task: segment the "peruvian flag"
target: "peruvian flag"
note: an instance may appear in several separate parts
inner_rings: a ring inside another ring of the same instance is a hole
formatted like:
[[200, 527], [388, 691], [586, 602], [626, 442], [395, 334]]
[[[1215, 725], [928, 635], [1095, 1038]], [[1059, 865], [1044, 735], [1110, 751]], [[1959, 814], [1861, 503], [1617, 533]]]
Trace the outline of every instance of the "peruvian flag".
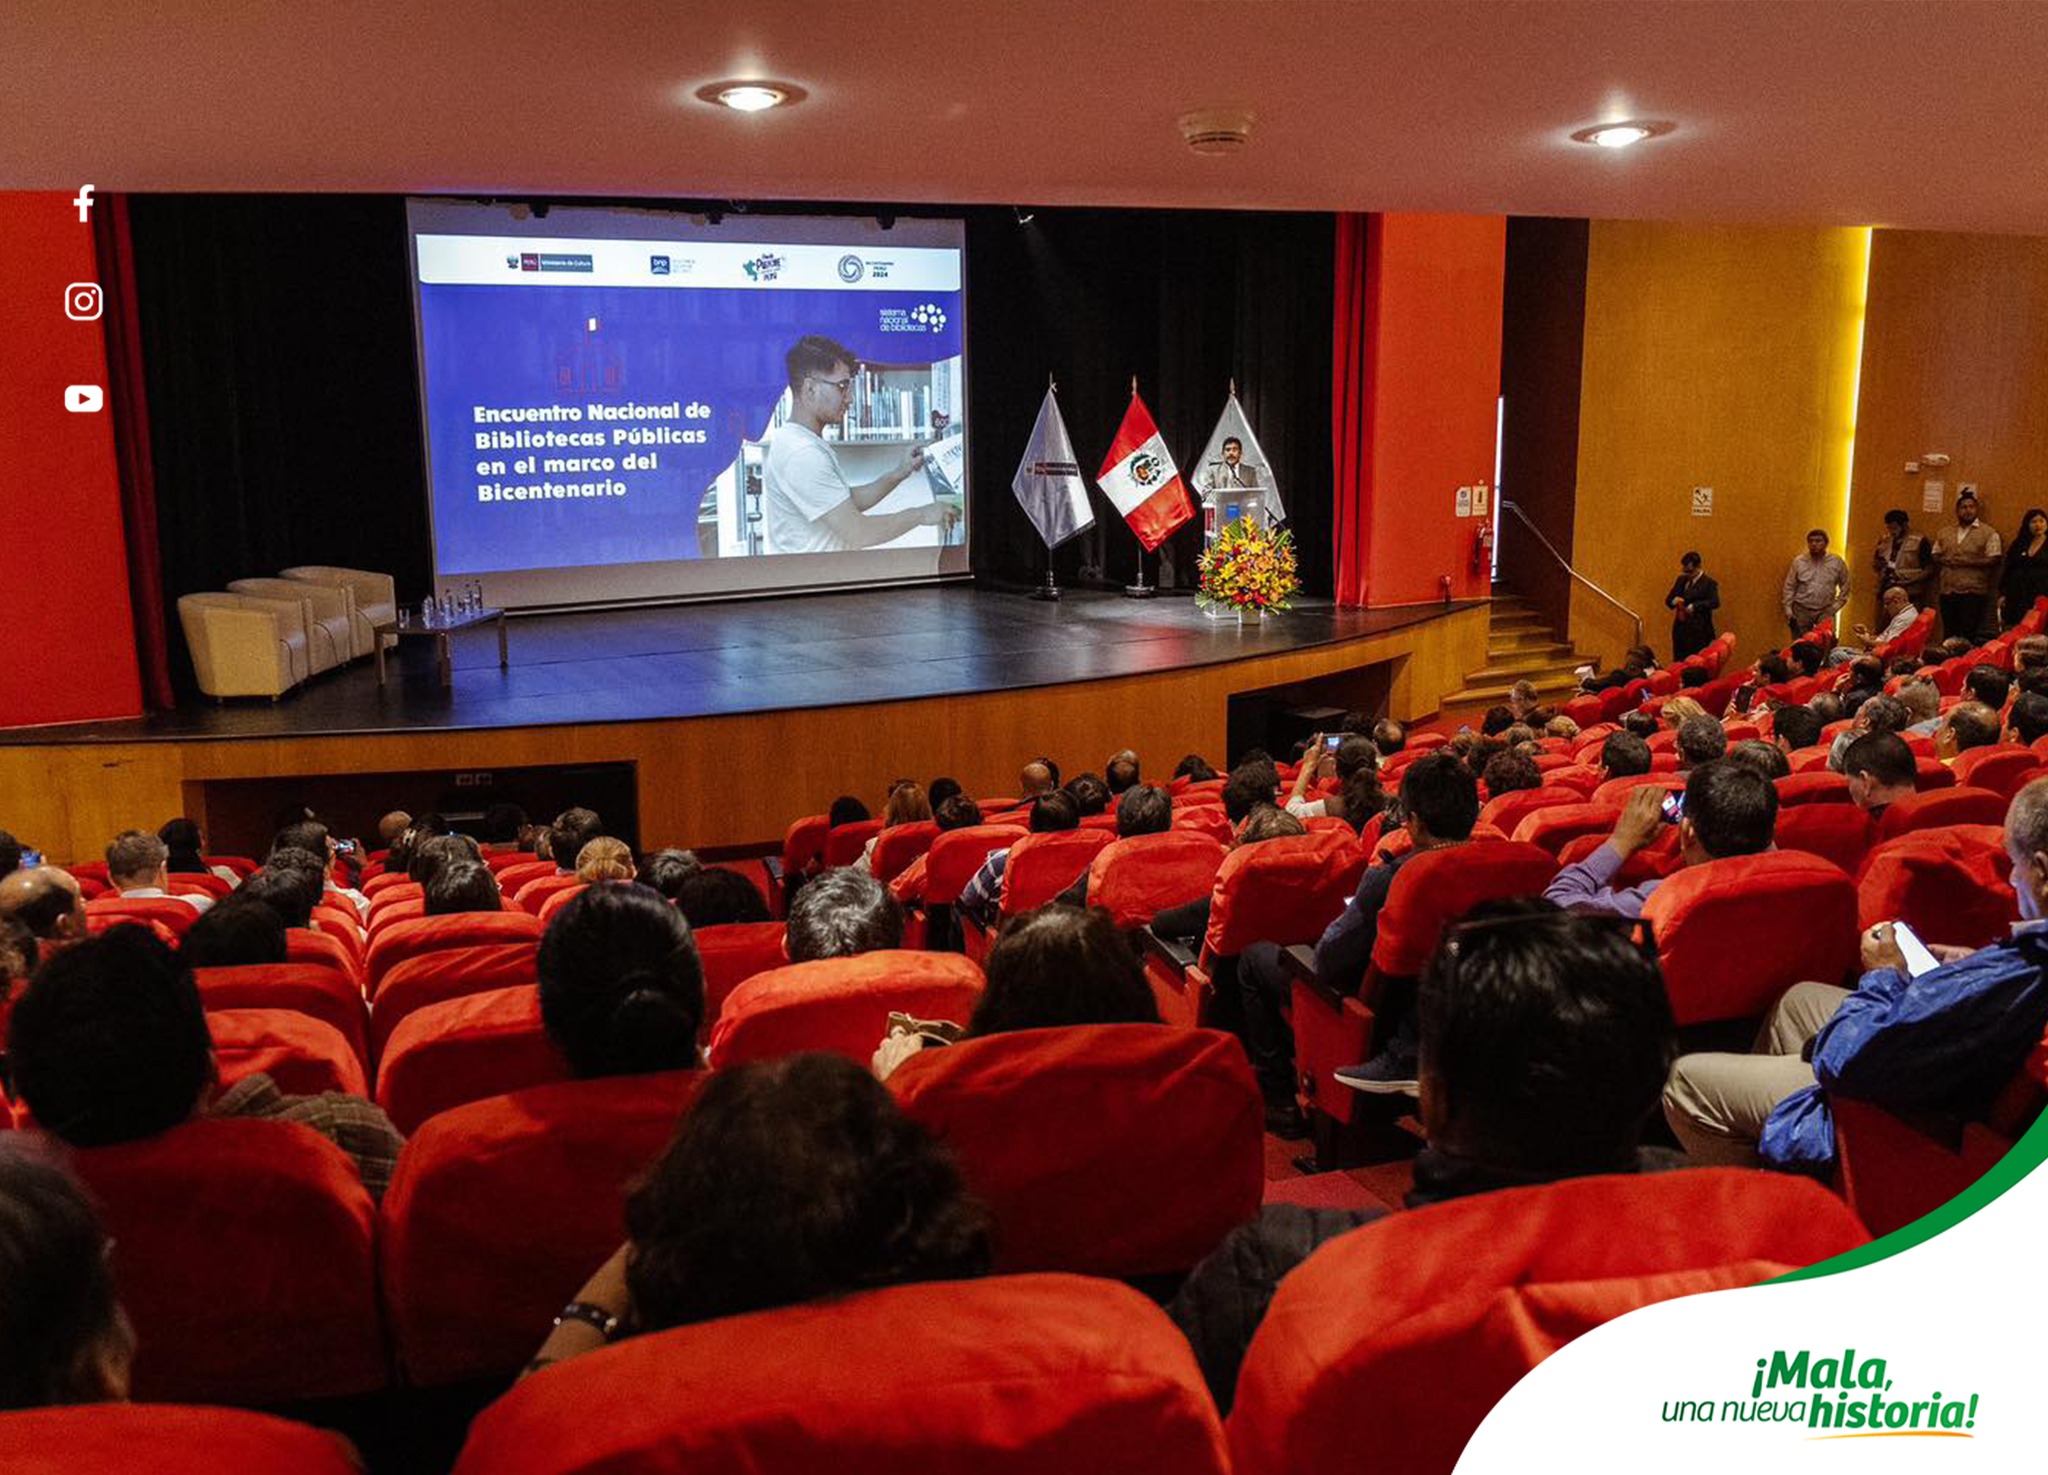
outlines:
[[1125, 519], [1146, 552], [1154, 551], [1182, 524], [1194, 518], [1194, 508], [1179, 473], [1146, 406], [1134, 390], [1131, 402], [1098, 475], [1098, 485]]

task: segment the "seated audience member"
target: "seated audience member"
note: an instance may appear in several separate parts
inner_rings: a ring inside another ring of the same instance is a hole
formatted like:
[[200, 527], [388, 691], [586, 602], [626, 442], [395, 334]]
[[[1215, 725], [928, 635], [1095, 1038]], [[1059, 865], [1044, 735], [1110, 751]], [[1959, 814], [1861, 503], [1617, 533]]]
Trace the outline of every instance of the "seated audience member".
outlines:
[[831, 1054], [802, 1053], [712, 1074], [667, 1150], [633, 1191], [626, 1206], [627, 1242], [576, 1295], [528, 1370], [587, 1352], [617, 1338], [894, 1285], [980, 1277], [993, 1263], [987, 1213], [967, 1195], [951, 1156], [925, 1130], [902, 1114], [887, 1089], [857, 1065]]
[[68, 942], [89, 935], [82, 890], [74, 877], [58, 867], [40, 866], [0, 874], [0, 918], [13, 918], [38, 942]]
[[[1010, 921], [993, 944], [986, 960], [987, 985], [964, 1034], [967, 1039], [1021, 1030], [1121, 1023], [1160, 1023], [1160, 1016], [1139, 955], [1104, 911], [1052, 903]], [[887, 1079], [906, 1057], [933, 1044], [929, 1037], [896, 1028], [877, 1050], [873, 1064], [877, 1079]]]
[[1797, 676], [1809, 678], [1817, 674], [1823, 664], [1824, 656], [1818, 644], [1803, 639], [1789, 647], [1789, 659], [1798, 669]]
[[1604, 780], [1649, 774], [1653, 769], [1653, 756], [1645, 739], [1634, 732], [1616, 730], [1602, 741], [1599, 764]]
[[1890, 732], [1873, 732], [1857, 737], [1843, 753], [1842, 771], [1848, 779], [1850, 800], [1869, 814], [1873, 820], [1881, 819], [1887, 806], [1917, 792], [1917, 766], [1915, 756], [1902, 737]]
[[222, 902], [194, 923], [179, 942], [177, 952], [180, 964], [187, 969], [234, 967], [284, 963], [287, 959], [287, 930], [283, 919], [275, 909], [263, 901], [244, 898], [238, 894]]
[[1581, 730], [1579, 724], [1571, 718], [1562, 714], [1551, 717], [1545, 724], [1543, 731], [1546, 738], [1561, 739], [1569, 742], [1577, 738]]
[[110, 1241], [86, 1192], [55, 1162], [24, 1141], [0, 1144], [0, 1413], [41, 1407], [127, 1401], [135, 1338], [115, 1295]]
[[1104, 772], [1104, 781], [1112, 797], [1120, 796], [1140, 783], [1141, 767], [1137, 754], [1128, 748], [1113, 755], [1106, 761]]
[[1896, 698], [1876, 695], [1864, 703], [1848, 729], [1838, 734], [1830, 746], [1828, 766], [1832, 771], [1843, 772], [1841, 765], [1849, 745], [1862, 736], [1872, 733], [1900, 733], [1906, 728], [1909, 710]]
[[1492, 756], [1485, 764], [1481, 776], [1488, 798], [1497, 798], [1507, 793], [1535, 789], [1542, 786], [1542, 774], [1531, 757], [1519, 752], [1509, 751]]
[[285, 826], [272, 838], [271, 855], [287, 850], [299, 850], [312, 855], [321, 867], [324, 894], [328, 900], [339, 899], [354, 907], [359, 920], [367, 922], [369, 901], [359, 890], [337, 884], [331, 877], [339, 850], [327, 827], [317, 820], [307, 819]]
[[1537, 689], [1532, 681], [1525, 679], [1516, 681], [1510, 688], [1507, 704], [1516, 722], [1538, 727], [1548, 719], [1550, 714], [1542, 705]]
[[785, 947], [790, 962], [799, 963], [902, 947], [904, 923], [902, 909], [884, 886], [868, 871], [848, 867], [830, 871], [804, 886], [789, 905]]
[[1820, 742], [1823, 724], [1817, 714], [1807, 705], [1780, 707], [1772, 716], [1772, 741], [1787, 754], [1815, 746]]
[[[430, 813], [411, 820], [397, 838], [390, 842], [385, 861], [386, 873], [403, 872], [412, 880], [411, 867], [415, 852], [429, 840], [448, 833], [440, 815]], [[543, 858], [545, 831], [540, 831], [540, 838], [543, 843], [535, 846], [536, 858]]]
[[1532, 755], [1536, 750], [1536, 734], [1534, 728], [1525, 723], [1519, 722], [1511, 725], [1497, 736], [1507, 751], [1528, 750]]
[[244, 881], [237, 893], [237, 898], [264, 902], [278, 912], [288, 929], [305, 929], [311, 926], [313, 910], [323, 894], [324, 877], [318, 861], [306, 852], [293, 850], [272, 854], [260, 869]]
[[1505, 705], [1495, 705], [1487, 709], [1483, 716], [1480, 730], [1482, 735], [1488, 737], [1498, 736], [1514, 725], [1517, 719], [1511, 709]]
[[2010, 695], [2013, 683], [2008, 673], [1994, 665], [1981, 664], [1971, 668], [1964, 678], [1963, 691], [1967, 699], [1972, 699], [1997, 712], [2002, 712]]
[[17, 838], [8, 831], [0, 830], [0, 878], [9, 875], [21, 867], [25, 847]]
[[[1536, 899], [1482, 904], [1448, 930], [1417, 992], [1419, 1114], [1427, 1143], [1416, 1159], [1407, 1206], [1423, 1207], [1481, 1193], [1591, 1175], [1661, 1171], [1680, 1165], [1677, 1153], [1640, 1144], [1673, 1054], [1674, 1023], [1654, 954], [1609, 922], [1563, 913]], [[1191, 1275], [1166, 1309], [1188, 1335], [1210, 1386], [1227, 1410], [1241, 1359], [1280, 1279], [1325, 1240], [1377, 1217], [1381, 1211], [1310, 1211], [1278, 1205], [1235, 1231]]]
[[328, 1138], [353, 1160], [367, 1190], [378, 1198], [387, 1186], [404, 1140], [382, 1111], [364, 1099], [340, 1093], [286, 1097], [267, 1074], [252, 1074], [218, 1094], [210, 1033], [190, 968], [144, 928], [122, 927], [65, 949], [45, 963], [11, 1013], [9, 1048], [15, 1086], [41, 1128], [74, 1147], [104, 1146], [152, 1137], [199, 1115], [264, 1118], [298, 1123]]
[[1906, 710], [1908, 720], [1903, 732], [1932, 738], [1940, 725], [1940, 693], [1930, 681], [1916, 679], [1903, 684], [1894, 697]]
[[631, 850], [623, 842], [611, 837], [599, 836], [586, 844], [577, 856], [576, 871], [578, 878], [588, 884], [634, 880], [637, 874]]
[[740, 923], [759, 923], [771, 920], [769, 908], [759, 889], [744, 876], [722, 867], [699, 865], [674, 878], [671, 898], [677, 910], [694, 930]]
[[[999, 913], [1002, 877], [1007, 864], [1009, 849], [1005, 847], [991, 852], [960, 894], [955, 909], [985, 928], [992, 927]], [[1040, 794], [1031, 805], [1028, 827], [1030, 833], [1050, 833], [1077, 829], [1079, 814], [1072, 795], [1063, 790], [1053, 789]]]
[[[584, 846], [604, 833], [602, 820], [595, 812], [586, 808], [572, 807], [557, 815], [549, 828], [549, 851], [560, 875], [573, 874], [577, 858]], [[833, 825], [847, 822], [836, 817], [841, 801], [835, 800]], [[857, 818], [867, 818], [866, 812], [863, 806]]]
[[1996, 745], [2003, 731], [1999, 712], [1977, 701], [1966, 701], [1950, 710], [1935, 736], [1937, 755], [1943, 763], [1952, 765], [1960, 754], [1973, 748]]
[[1627, 648], [1621, 667], [1603, 676], [1597, 674], [1599, 661], [1597, 657], [1592, 662], [1593, 673], [1581, 680], [1581, 690], [1588, 693], [1600, 692], [1641, 679], [1657, 668], [1655, 652], [1646, 646], [1638, 645]]
[[381, 817], [377, 826], [380, 843], [388, 851], [397, 844], [403, 835], [412, 828], [413, 822], [411, 815], [403, 810], [394, 810]]
[[[1760, 853], [1771, 848], [1778, 805], [1776, 787], [1753, 768], [1723, 760], [1703, 765], [1689, 774], [1677, 836], [1683, 865], [1688, 867], [1719, 859]], [[1630, 792], [1612, 837], [1583, 860], [1563, 867], [1546, 891], [1545, 898], [1558, 906], [1584, 913], [1639, 917], [1644, 903], [1661, 882], [1655, 878], [1627, 888], [1616, 888], [1612, 881], [1628, 859], [1663, 834], [1665, 790], [1648, 785]]]
[[2048, 696], [2048, 667], [2034, 667], [2018, 672], [2015, 681], [2015, 685], [2020, 692], [2036, 695]]
[[[1893, 585], [1885, 590], [1880, 599], [1880, 608], [1884, 622], [1877, 630], [1863, 623], [1856, 623], [1850, 633], [1855, 646], [1868, 650], [1902, 637], [1920, 615], [1908, 592], [1903, 586]], [[1852, 649], [1847, 641], [1841, 649]]]
[[1971, 640], [1960, 636], [1950, 636], [1939, 643], [1938, 651], [1943, 662], [1972, 654], [1977, 647]]
[[1107, 813], [1112, 797], [1104, 781], [1098, 776], [1091, 773], [1083, 773], [1068, 781], [1064, 789], [1074, 800], [1079, 818], [1087, 818]]
[[[933, 814], [931, 802], [924, 788], [913, 780], [905, 779], [893, 784], [886, 798], [882, 826], [883, 831], [904, 824], [931, 820]], [[870, 866], [880, 837], [879, 832], [867, 840], [857, 864], [864, 868]]]
[[2023, 636], [2013, 647], [2016, 674], [2035, 670], [2048, 669], [2048, 635], [2037, 635]]
[[1772, 780], [1790, 775], [1791, 767], [1784, 750], [1773, 743], [1758, 739], [1749, 739], [1733, 745], [1726, 754], [1730, 761], [1741, 763]]
[[1622, 715], [1620, 722], [1622, 730], [1647, 740], [1662, 730], [1657, 717], [1643, 710], [1632, 710]]
[[1243, 761], [1230, 772], [1222, 792], [1222, 801], [1227, 817], [1233, 825], [1238, 824], [1257, 806], [1276, 804], [1279, 779], [1277, 768], [1269, 757], [1262, 754]]
[[2014, 699], [2008, 714], [2008, 725], [2005, 741], [2030, 746], [2048, 736], [2048, 698], [2023, 692]]
[[1186, 778], [1190, 783], [1212, 781], [1219, 777], [1208, 763], [1199, 754], [1187, 754], [1177, 763], [1173, 776], [1176, 779]]
[[1391, 757], [1405, 748], [1407, 735], [1405, 725], [1388, 717], [1379, 719], [1373, 724], [1370, 735], [1382, 758]]
[[964, 792], [963, 786], [955, 779], [948, 777], [940, 777], [934, 779], [927, 789], [926, 798], [935, 819], [939, 807], [948, 799]]
[[430, 882], [440, 867], [448, 864], [466, 862], [483, 863], [483, 853], [478, 843], [466, 835], [438, 834], [419, 838], [410, 849], [405, 869], [408, 879], [423, 886]]
[[701, 869], [701, 863], [692, 851], [670, 847], [648, 857], [637, 878], [672, 902], [676, 901], [685, 877]]
[[1696, 699], [1683, 695], [1671, 697], [1665, 700], [1658, 714], [1662, 728], [1675, 734], [1692, 718], [1707, 715]]
[[473, 836], [486, 853], [505, 853], [518, 851], [522, 835], [531, 829], [525, 810], [519, 805], [508, 802], [497, 802], [485, 807]]
[[24, 981], [34, 972], [40, 961], [41, 949], [38, 941], [23, 923], [10, 916], [0, 913], [0, 1024], [4, 1024], [4, 1012], [17, 980]]
[[439, 865], [424, 886], [424, 916], [439, 916], [467, 913], [488, 913], [503, 911], [502, 891], [487, 864], [477, 860], [457, 859]]
[[1881, 693], [1886, 681], [1886, 673], [1882, 663], [1872, 656], [1856, 656], [1848, 663], [1849, 677], [1847, 686], [1839, 692], [1845, 714], [1855, 716], [1864, 703]]
[[202, 895], [183, 895], [172, 897], [168, 891], [168, 847], [153, 834], [131, 830], [121, 833], [107, 848], [105, 854], [110, 885], [124, 898], [169, 898], [189, 905], [194, 911], [203, 913], [213, 905], [212, 898]]
[[2005, 819], [2005, 838], [2022, 918], [2012, 936], [1979, 950], [1936, 948], [1941, 965], [1912, 978], [1888, 922], [1863, 934], [1861, 978], [1852, 992], [1821, 982], [1800, 983], [1788, 991], [1767, 1017], [1750, 1055], [1713, 1053], [1682, 1056], [1673, 1067], [1664, 1095], [1665, 1116], [1693, 1159], [1714, 1164], [1766, 1164], [1824, 1174], [1835, 1160], [1830, 1096], [1836, 1093], [1904, 1113], [1930, 1112], [1952, 1120], [1981, 1119], [2048, 1026], [2048, 936], [2041, 923], [2048, 901], [2048, 781], [2035, 781], [2015, 795]]
[[1678, 727], [1676, 747], [1679, 771], [1686, 772], [1725, 756], [1728, 744], [1725, 730], [1719, 719], [1702, 714], [1685, 718]]
[[[1116, 813], [1118, 839], [1169, 831], [1172, 825], [1172, 801], [1165, 789], [1142, 785], [1127, 791], [1118, 799]], [[1056, 898], [1059, 902], [1076, 907], [1087, 906], [1087, 871]]]
[[[1328, 752], [1324, 734], [1313, 735], [1284, 808], [1298, 818], [1331, 817], [1352, 818], [1352, 809], [1345, 796], [1355, 793], [1362, 797], [1379, 791], [1377, 772], [1379, 753], [1370, 739], [1353, 735], [1342, 738], [1334, 752]], [[1339, 785], [1338, 795], [1309, 800], [1308, 791], [1313, 782], [1335, 778]], [[1385, 805], [1384, 796], [1371, 808], [1374, 813]], [[1369, 816], [1364, 815], [1354, 823], [1354, 828]]]
[[[1235, 830], [1231, 849], [1239, 849], [1273, 839], [1307, 834], [1305, 822], [1271, 804], [1256, 806]], [[1199, 946], [1206, 933], [1213, 894], [1183, 905], [1166, 909], [1156, 914], [1150, 928], [1156, 936]]]
[[211, 875], [233, 886], [239, 882], [238, 873], [226, 866], [208, 867], [202, 855], [203, 841], [200, 829], [191, 819], [180, 817], [166, 822], [157, 832], [167, 849], [167, 870], [174, 875]]
[[1888, 676], [1893, 677], [1912, 675], [1924, 669], [1924, 663], [1916, 657], [1906, 656], [1893, 660], [1887, 670]]
[[1792, 677], [1791, 665], [1786, 658], [1774, 651], [1759, 658], [1753, 665], [1749, 674], [1749, 680], [1737, 687], [1731, 698], [1733, 709], [1739, 713], [1749, 713], [1757, 696], [1767, 688], [1789, 682]]
[[1029, 800], [1051, 791], [1058, 786], [1056, 767], [1045, 759], [1034, 759], [1024, 764], [1019, 772], [1018, 791], [1022, 798]]
[[703, 973], [689, 923], [651, 888], [631, 883], [593, 887], [574, 896], [553, 919], [541, 942], [536, 966], [543, 1026], [578, 1078], [630, 1075], [696, 1068], [700, 1060], [696, 1039], [704, 1008]]
[[1694, 690], [1709, 685], [1714, 677], [1705, 667], [1688, 665], [1680, 671], [1680, 684], [1682, 690]]
[[[935, 807], [934, 820], [940, 833], [980, 825], [984, 820], [978, 802], [962, 793], [956, 793], [949, 796]], [[890, 893], [902, 904], [922, 903], [924, 896], [929, 856], [927, 852], [915, 857], [889, 884]]]

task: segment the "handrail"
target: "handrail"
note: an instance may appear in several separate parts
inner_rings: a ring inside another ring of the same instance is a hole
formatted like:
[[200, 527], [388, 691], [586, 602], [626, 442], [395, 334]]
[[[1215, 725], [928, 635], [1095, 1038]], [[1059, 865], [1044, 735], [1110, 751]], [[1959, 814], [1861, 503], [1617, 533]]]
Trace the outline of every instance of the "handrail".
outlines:
[[1634, 624], [1635, 644], [1644, 644], [1642, 617], [1578, 571], [1551, 543], [1514, 501], [1501, 497], [1500, 504], [1505, 511], [1513, 514], [1571, 577], [1629, 617]]

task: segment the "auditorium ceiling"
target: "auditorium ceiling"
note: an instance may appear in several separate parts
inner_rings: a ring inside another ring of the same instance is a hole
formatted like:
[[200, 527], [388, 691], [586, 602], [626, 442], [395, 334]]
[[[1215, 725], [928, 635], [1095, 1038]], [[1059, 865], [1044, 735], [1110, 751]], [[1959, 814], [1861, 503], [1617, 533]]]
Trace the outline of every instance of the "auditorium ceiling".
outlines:
[[[2048, 72], [2048, 5], [2035, 0], [1142, 0], [444, 0], [0, 0], [0, 188], [408, 191], [526, 195], [1470, 211], [1749, 222], [1847, 223], [2048, 234], [2040, 81]], [[782, 78], [810, 91], [796, 108], [742, 117], [692, 99], [699, 84], [749, 75]], [[1221, 105], [1256, 114], [1248, 145], [1227, 158], [1194, 156], [1175, 126], [1183, 111]], [[1673, 132], [1620, 152], [1571, 143], [1572, 130], [1622, 117], [1670, 121]]]

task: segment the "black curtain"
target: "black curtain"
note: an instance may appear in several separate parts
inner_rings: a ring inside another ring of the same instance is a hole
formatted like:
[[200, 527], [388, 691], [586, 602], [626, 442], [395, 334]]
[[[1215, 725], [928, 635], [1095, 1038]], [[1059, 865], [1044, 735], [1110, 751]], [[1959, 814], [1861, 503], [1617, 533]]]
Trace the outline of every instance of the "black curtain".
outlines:
[[[1117, 587], [1135, 578], [1139, 545], [1092, 481], [1129, 401], [1133, 373], [1177, 463], [1191, 473], [1235, 377], [1239, 395], [1284, 494], [1307, 593], [1328, 596], [1332, 588], [1330, 377], [1334, 273], [1334, 219], [1328, 214], [1040, 209], [1027, 224], [1007, 209], [967, 212], [974, 567], [981, 582], [1000, 585], [1034, 584], [1043, 570], [1044, 548], [1008, 489], [1051, 374], [1095, 506], [1097, 526], [1056, 550], [1054, 567], [1062, 583]], [[1193, 587], [1202, 534], [1192, 522], [1164, 546], [1153, 568], [1167, 587]]]
[[[133, 196], [132, 223], [168, 621], [178, 596], [309, 561], [390, 571], [404, 599], [426, 591], [432, 572], [403, 199], [396, 196]], [[754, 213], [953, 216], [966, 218], [974, 569], [987, 585], [1035, 584], [1045, 553], [1008, 487], [1051, 373], [1097, 509], [1097, 527], [1057, 551], [1062, 583], [1111, 587], [1135, 578], [1138, 544], [1091, 480], [1125, 410], [1133, 373], [1178, 462], [1191, 469], [1234, 380], [1287, 500], [1308, 593], [1327, 595], [1332, 587], [1329, 396], [1334, 224], [1328, 214], [1044, 209], [1023, 225], [1011, 209], [773, 204]], [[1200, 527], [1190, 523], [1152, 563], [1165, 586], [1192, 587]], [[702, 202], [620, 202], [701, 212]], [[191, 690], [188, 658], [175, 640], [181, 687]]]
[[[423, 593], [432, 575], [403, 201], [393, 196], [133, 196], [131, 224], [151, 426], [166, 614], [174, 629], [176, 598], [302, 563], [336, 564], [390, 572], [403, 595]], [[189, 692], [193, 682], [183, 640], [173, 640], [176, 679]]]

